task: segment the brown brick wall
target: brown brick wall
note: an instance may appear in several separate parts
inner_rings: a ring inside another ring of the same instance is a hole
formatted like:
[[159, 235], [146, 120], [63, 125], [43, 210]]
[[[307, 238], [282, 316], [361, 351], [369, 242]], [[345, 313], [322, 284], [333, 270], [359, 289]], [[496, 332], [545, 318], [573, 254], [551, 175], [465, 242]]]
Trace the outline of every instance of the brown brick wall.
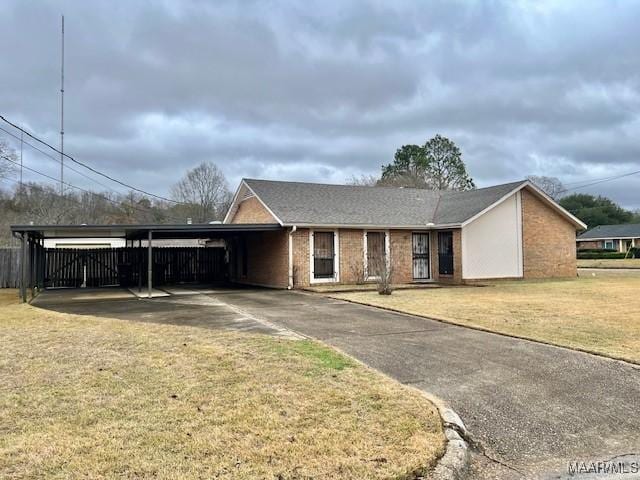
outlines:
[[522, 192], [523, 244], [523, 254], [524, 278], [573, 277], [577, 276], [576, 247], [576, 232], [575, 227], [557, 212], [524, 188]]
[[250, 233], [246, 236], [247, 246], [247, 276], [242, 278], [236, 278], [237, 283], [244, 283], [254, 285], [258, 285], [281, 288], [286, 288], [288, 284], [288, 232], [284, 230], [279, 231]]
[[256, 197], [251, 197], [240, 203], [236, 212], [230, 222], [236, 224], [259, 223], [277, 223], [276, 219], [271, 215]]
[[293, 262], [294, 284], [294, 288], [297, 288], [309, 286], [309, 269], [310, 265], [309, 248], [309, 229], [296, 229], [298, 230], [292, 234], [293, 248]]
[[339, 234], [340, 258], [340, 283], [351, 284], [363, 283], [364, 279], [364, 230], [340, 229]]
[[603, 248], [604, 246], [604, 242], [602, 241], [582, 241], [577, 243], [577, 247], [579, 250], [586, 249], [596, 249]]
[[[342, 229], [339, 231], [340, 259], [340, 284], [355, 284], [363, 273], [364, 263], [364, 230]], [[393, 283], [409, 283], [413, 282], [412, 239], [412, 232], [403, 230], [391, 230], [389, 234], [391, 259], [393, 267]], [[293, 235], [294, 271], [294, 284], [296, 288], [310, 286], [309, 229], [299, 229]], [[432, 275], [435, 279], [443, 282], [462, 283], [461, 240], [461, 231], [456, 228], [453, 232], [454, 248], [454, 275], [438, 277], [437, 232], [431, 232]]]
[[390, 230], [390, 250], [392, 269], [392, 279], [393, 283], [411, 283], [413, 279], [412, 239], [412, 232], [403, 230]]

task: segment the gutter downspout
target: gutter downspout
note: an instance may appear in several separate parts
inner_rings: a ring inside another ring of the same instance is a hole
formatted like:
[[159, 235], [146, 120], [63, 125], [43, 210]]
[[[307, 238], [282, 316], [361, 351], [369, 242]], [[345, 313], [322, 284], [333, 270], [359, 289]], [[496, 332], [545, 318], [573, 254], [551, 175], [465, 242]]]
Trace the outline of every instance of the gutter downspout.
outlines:
[[293, 240], [292, 236], [297, 230], [297, 226], [293, 225], [291, 229], [288, 236], [288, 284], [287, 289], [290, 290], [294, 288], [294, 279], [293, 256]]

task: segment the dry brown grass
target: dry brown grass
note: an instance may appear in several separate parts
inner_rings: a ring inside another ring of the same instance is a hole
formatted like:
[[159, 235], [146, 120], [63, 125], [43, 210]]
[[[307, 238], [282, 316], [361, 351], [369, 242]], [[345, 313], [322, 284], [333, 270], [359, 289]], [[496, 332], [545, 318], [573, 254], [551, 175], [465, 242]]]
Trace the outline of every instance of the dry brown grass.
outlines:
[[635, 269], [640, 269], [640, 259], [595, 259], [591, 260], [583, 259], [579, 259], [577, 262], [579, 268], [612, 268]]
[[333, 297], [389, 308], [413, 314], [441, 319], [456, 323], [548, 342], [579, 349], [583, 349], [633, 361], [640, 363], [640, 275], [630, 273], [626, 275], [613, 275], [599, 274], [595, 277], [589, 277], [572, 280], [542, 281], [508, 281], [485, 287], [397, 291], [387, 297], [368, 292], [333, 294]]
[[167, 325], [143, 324], [102, 318], [68, 315], [17, 304], [14, 290], [0, 294], [0, 478], [8, 478], [322, 478], [409, 478], [430, 468], [445, 446], [437, 409], [421, 395], [394, 382], [316, 342], [279, 339], [271, 337]]

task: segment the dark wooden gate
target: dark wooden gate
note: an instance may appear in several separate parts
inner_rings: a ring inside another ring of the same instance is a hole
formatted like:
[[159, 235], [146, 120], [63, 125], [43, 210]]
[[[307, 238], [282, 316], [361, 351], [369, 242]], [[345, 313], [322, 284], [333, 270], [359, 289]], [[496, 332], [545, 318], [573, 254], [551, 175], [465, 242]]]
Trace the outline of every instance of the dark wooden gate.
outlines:
[[[45, 272], [45, 288], [65, 288], [117, 286], [129, 287], [147, 283], [148, 250], [144, 247], [126, 247], [109, 249], [46, 249]], [[187, 283], [218, 283], [226, 280], [225, 250], [220, 248], [178, 247], [161, 247], [152, 249], [154, 286]]]

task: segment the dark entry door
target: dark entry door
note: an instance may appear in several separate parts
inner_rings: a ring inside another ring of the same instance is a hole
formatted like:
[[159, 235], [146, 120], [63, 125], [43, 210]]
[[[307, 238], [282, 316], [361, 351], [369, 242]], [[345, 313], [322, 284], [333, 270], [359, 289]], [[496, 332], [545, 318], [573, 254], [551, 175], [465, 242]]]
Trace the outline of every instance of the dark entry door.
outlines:
[[412, 240], [413, 272], [413, 276], [414, 280], [427, 280], [431, 278], [430, 269], [429, 233], [413, 233]]
[[453, 232], [438, 232], [438, 251], [439, 275], [453, 275], [454, 271], [454, 262], [453, 239]]

